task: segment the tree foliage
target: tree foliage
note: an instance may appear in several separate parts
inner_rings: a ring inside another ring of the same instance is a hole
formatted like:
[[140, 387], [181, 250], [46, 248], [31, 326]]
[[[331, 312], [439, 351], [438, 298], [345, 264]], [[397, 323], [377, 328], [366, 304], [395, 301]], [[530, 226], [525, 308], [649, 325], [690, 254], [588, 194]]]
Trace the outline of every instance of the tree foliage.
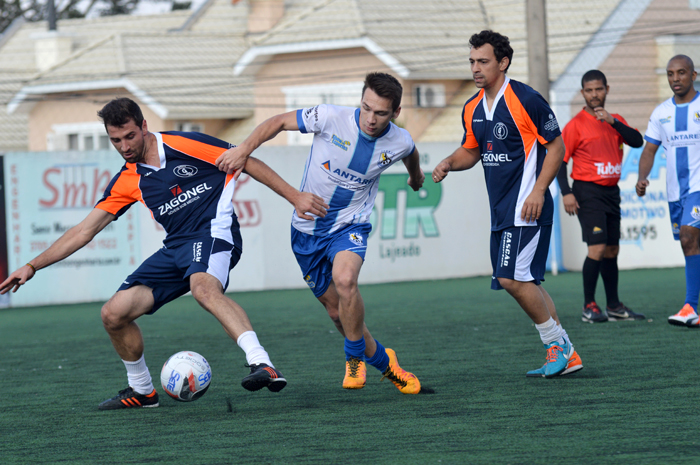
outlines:
[[[129, 14], [138, 6], [139, 0], [91, 0], [87, 2], [80, 0], [55, 0], [56, 19], [84, 18], [90, 11], [103, 16], [122, 14]], [[15, 19], [22, 17], [28, 21], [40, 21], [48, 19], [48, 11], [47, 0], [0, 0], [0, 35], [12, 24]]]

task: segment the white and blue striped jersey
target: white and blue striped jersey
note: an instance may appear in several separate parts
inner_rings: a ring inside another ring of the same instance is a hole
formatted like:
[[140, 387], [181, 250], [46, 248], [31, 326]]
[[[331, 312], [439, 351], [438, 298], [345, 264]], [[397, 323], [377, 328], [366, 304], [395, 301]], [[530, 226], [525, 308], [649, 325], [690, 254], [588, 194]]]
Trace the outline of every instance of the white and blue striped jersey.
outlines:
[[378, 137], [370, 137], [360, 130], [359, 123], [360, 108], [323, 105], [297, 110], [297, 122], [301, 133], [314, 133], [313, 143], [306, 164], [300, 191], [313, 193], [322, 197], [329, 206], [326, 217], [307, 220], [300, 218], [294, 212], [291, 225], [300, 232], [318, 236], [327, 235], [348, 224], [368, 222], [376, 198], [379, 178], [382, 172], [394, 163], [413, 153], [415, 145], [409, 133], [391, 122]]
[[663, 146], [666, 154], [667, 187], [668, 202], [674, 202], [686, 197], [689, 193], [700, 191], [700, 93], [697, 93], [690, 103], [677, 105], [672, 97], [661, 104], [652, 112], [647, 130], [644, 137], [647, 141], [657, 145]]

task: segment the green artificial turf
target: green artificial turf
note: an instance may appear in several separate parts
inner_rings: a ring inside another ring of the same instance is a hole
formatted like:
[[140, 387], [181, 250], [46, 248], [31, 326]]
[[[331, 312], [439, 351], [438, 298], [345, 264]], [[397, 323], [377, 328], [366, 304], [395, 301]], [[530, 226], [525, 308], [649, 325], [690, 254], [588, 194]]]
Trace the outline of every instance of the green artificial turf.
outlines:
[[[363, 390], [342, 390], [344, 367], [343, 340], [309, 290], [238, 293], [229, 294], [246, 309], [262, 344], [290, 384], [280, 393], [244, 391], [239, 382], [247, 373], [244, 355], [211, 315], [200, 309], [192, 297], [183, 297], [139, 321], [146, 342], [146, 358], [161, 398], [160, 408], [98, 412], [97, 404], [126, 386], [126, 373], [100, 322], [100, 303], [0, 310], [0, 344], [5, 362], [1, 364], [0, 463], [73, 463], [96, 464], [163, 463], [213, 464], [234, 463], [316, 463], [621, 464], [700, 463], [697, 398], [700, 376], [693, 362], [700, 346], [700, 331], [670, 326], [665, 319], [682, 307], [685, 292], [684, 269], [622, 271], [620, 278], [620, 297], [630, 308], [647, 315], [647, 321], [589, 324], [581, 322], [581, 275], [575, 272], [548, 277], [544, 285], [555, 301], [561, 320], [582, 359], [585, 369], [573, 375], [548, 380], [525, 378], [525, 372], [543, 365], [545, 353], [533, 324], [507, 293], [489, 291], [490, 277], [361, 286], [368, 326], [376, 339], [396, 350], [403, 368], [416, 374], [432, 394], [403, 395], [373, 368], [368, 366], [368, 383]], [[203, 398], [193, 403], [178, 403], [166, 396], [159, 383], [160, 367], [169, 356], [183, 349], [204, 354], [213, 370], [212, 386]], [[601, 282], [598, 303], [606, 304]]]

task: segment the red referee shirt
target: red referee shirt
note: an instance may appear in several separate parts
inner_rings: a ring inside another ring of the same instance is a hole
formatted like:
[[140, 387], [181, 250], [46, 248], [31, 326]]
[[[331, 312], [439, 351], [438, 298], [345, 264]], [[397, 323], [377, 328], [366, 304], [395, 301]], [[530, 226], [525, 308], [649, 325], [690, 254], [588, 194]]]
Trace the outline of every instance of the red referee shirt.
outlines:
[[[605, 186], [615, 186], [620, 179], [624, 139], [611, 125], [606, 122], [598, 120], [583, 109], [565, 126], [562, 135], [566, 148], [564, 160], [566, 162], [573, 158], [573, 166], [571, 177], [575, 180], [592, 182]], [[623, 117], [617, 114], [610, 115], [626, 125], [628, 124]]]

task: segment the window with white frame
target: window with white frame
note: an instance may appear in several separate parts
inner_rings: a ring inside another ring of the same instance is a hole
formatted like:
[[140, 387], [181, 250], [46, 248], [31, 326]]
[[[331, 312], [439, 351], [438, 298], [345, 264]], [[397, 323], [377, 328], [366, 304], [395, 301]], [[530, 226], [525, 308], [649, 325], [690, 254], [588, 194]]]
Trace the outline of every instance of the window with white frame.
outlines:
[[61, 124], [52, 125], [51, 130], [47, 135], [47, 150], [54, 151], [74, 150], [78, 151], [101, 150], [106, 150], [112, 147], [110, 143], [103, 124], [98, 122], [93, 122], [89, 123], [83, 123]]
[[199, 132], [204, 133], [204, 125], [199, 123], [187, 122], [178, 122], [176, 125], [177, 131], [188, 132]]
[[[295, 110], [314, 106], [320, 104], [329, 104], [342, 106], [359, 107], [363, 85], [363, 82], [349, 82], [351, 83], [329, 84], [325, 84], [309, 86], [296, 86], [284, 87], [280, 90], [285, 94], [287, 111]], [[313, 140], [313, 134], [303, 134], [297, 131], [287, 131], [288, 139], [288, 145], [311, 145]]]

